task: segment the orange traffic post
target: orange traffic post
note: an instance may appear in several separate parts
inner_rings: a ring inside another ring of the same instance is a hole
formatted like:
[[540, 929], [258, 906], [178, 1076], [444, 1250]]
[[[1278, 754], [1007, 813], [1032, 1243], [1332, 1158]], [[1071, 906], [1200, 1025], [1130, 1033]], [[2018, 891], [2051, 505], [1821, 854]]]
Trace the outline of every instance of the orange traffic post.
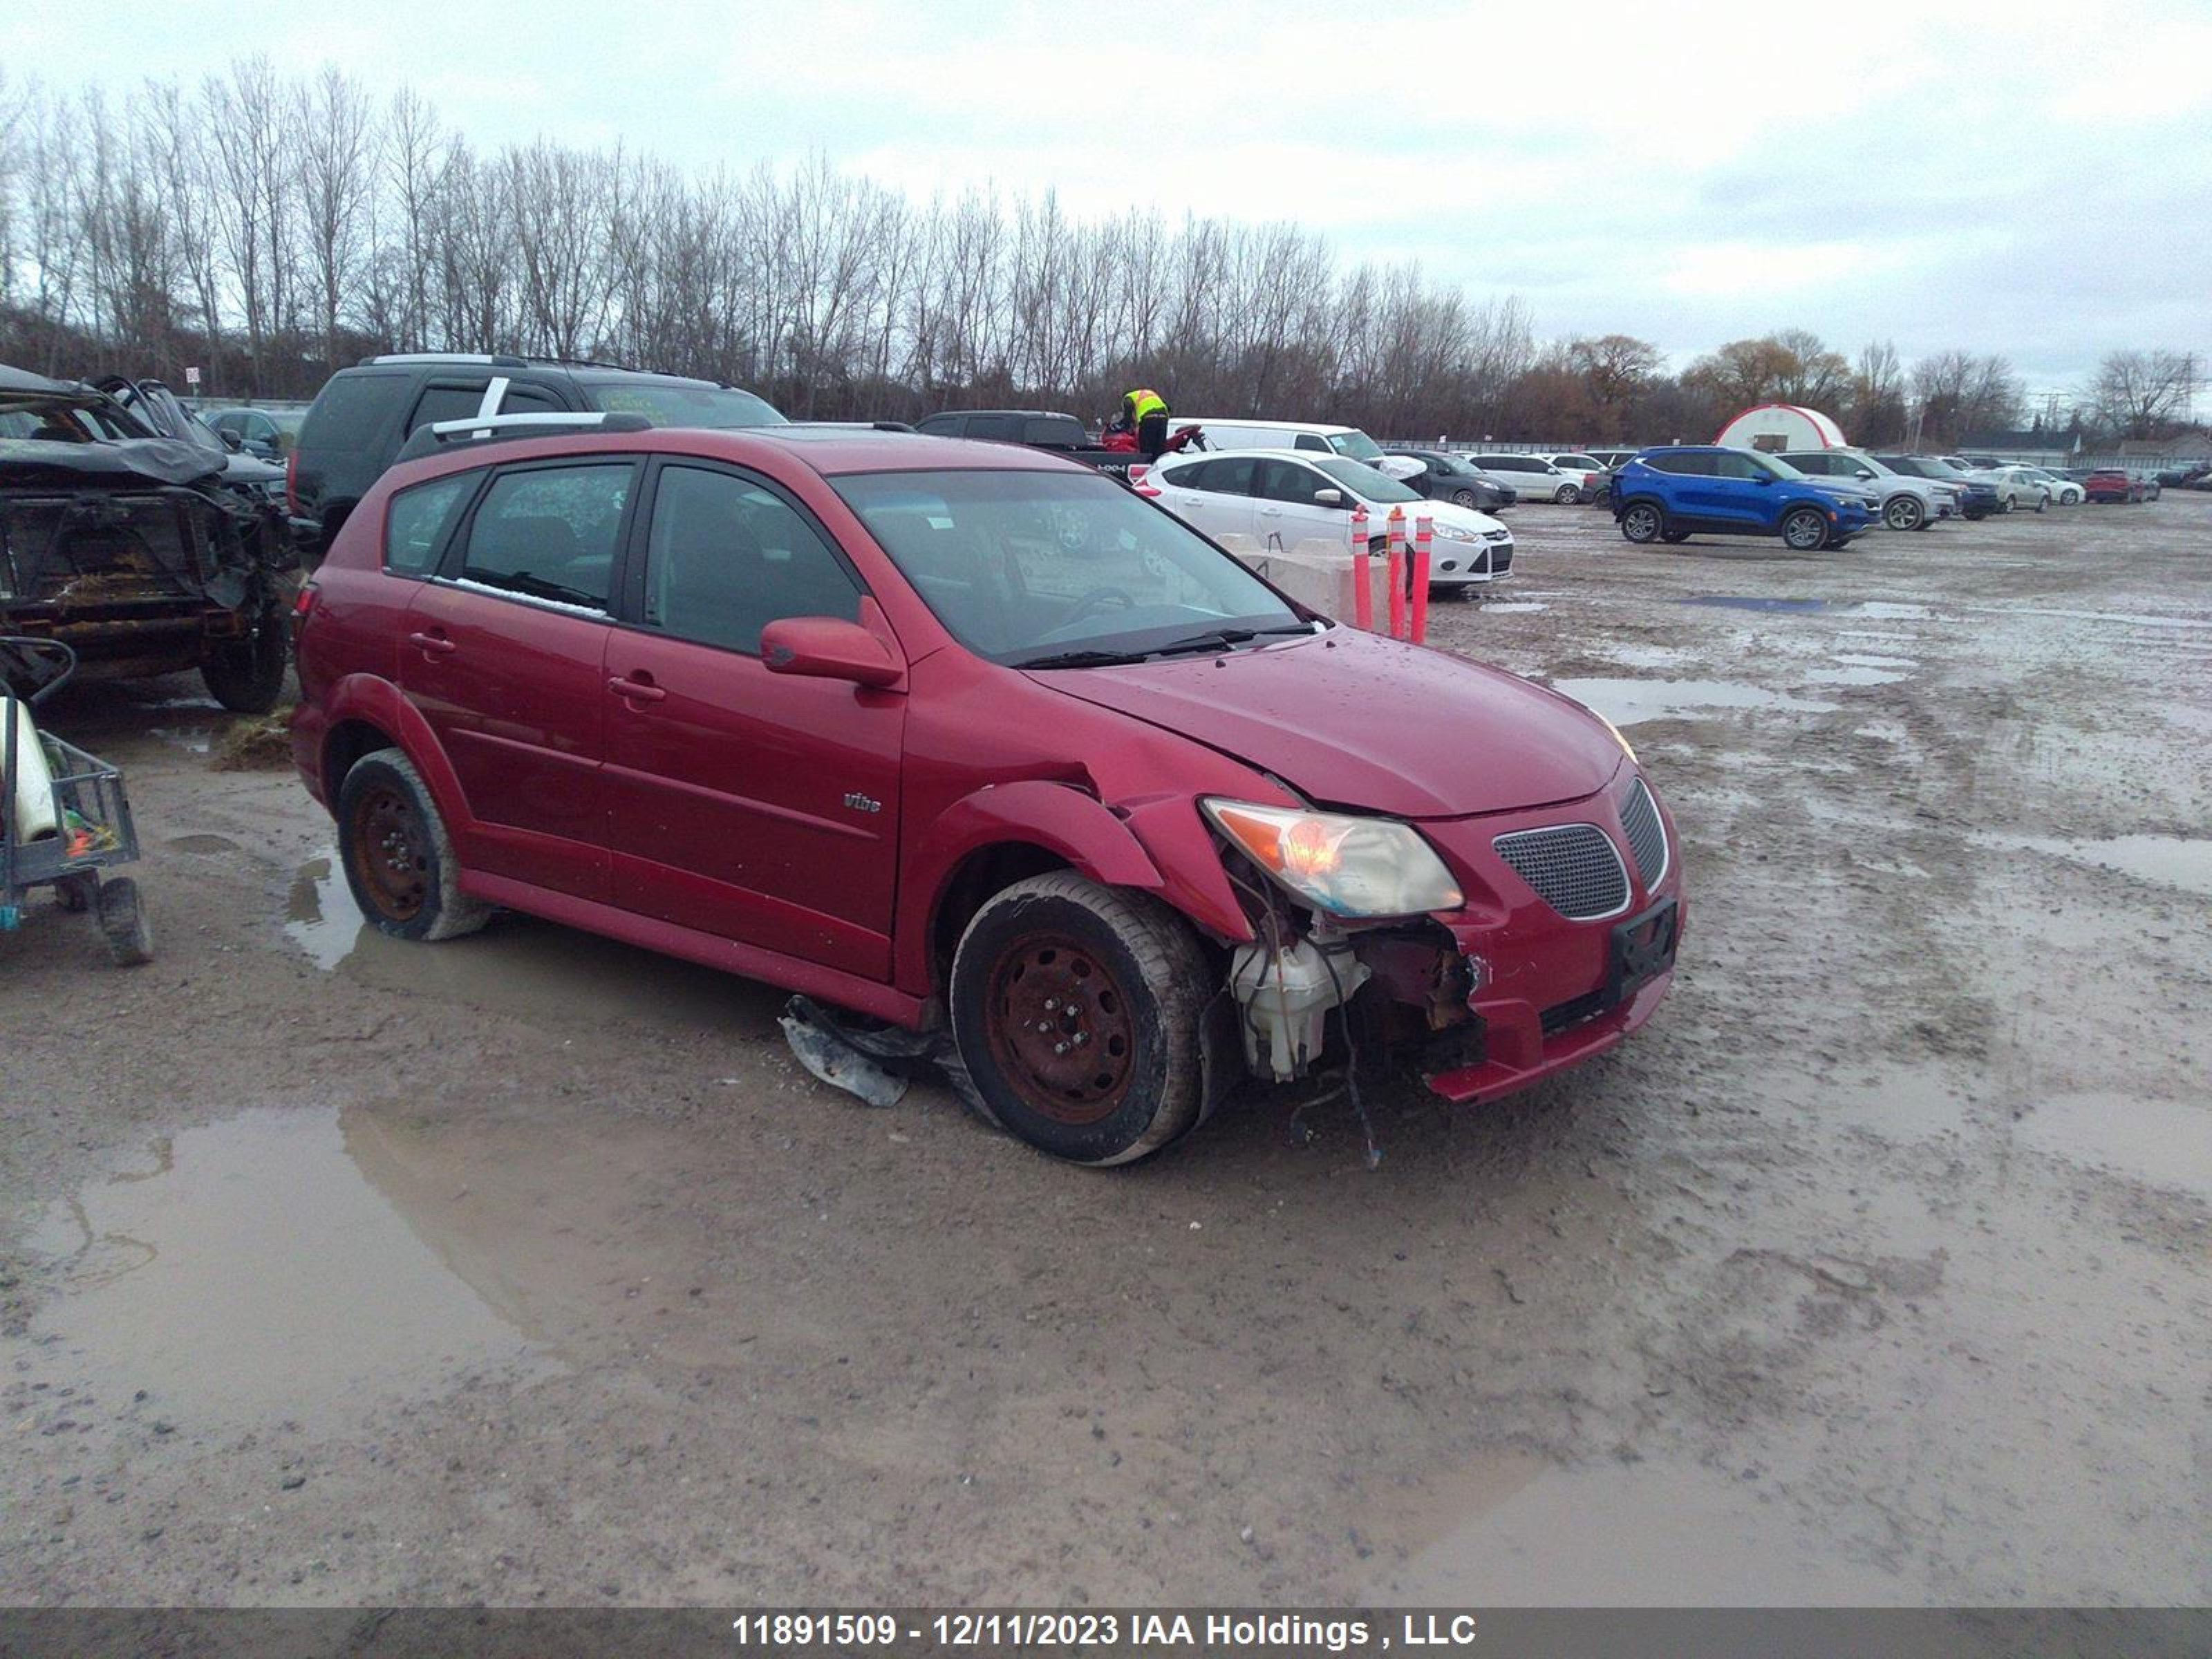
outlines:
[[1353, 602], [1354, 625], [1364, 631], [1373, 631], [1371, 592], [1370, 556], [1368, 542], [1368, 514], [1364, 504], [1357, 504], [1352, 513], [1350, 523], [1351, 546], [1354, 587]]
[[1425, 643], [1431, 565], [1433, 525], [1431, 515], [1423, 514], [1415, 519], [1412, 574], [1410, 639], [1416, 643]]
[[1390, 637], [1396, 639], [1405, 638], [1407, 627], [1406, 607], [1406, 533], [1402, 507], [1393, 506], [1387, 520], [1386, 574], [1389, 587], [1389, 620]]

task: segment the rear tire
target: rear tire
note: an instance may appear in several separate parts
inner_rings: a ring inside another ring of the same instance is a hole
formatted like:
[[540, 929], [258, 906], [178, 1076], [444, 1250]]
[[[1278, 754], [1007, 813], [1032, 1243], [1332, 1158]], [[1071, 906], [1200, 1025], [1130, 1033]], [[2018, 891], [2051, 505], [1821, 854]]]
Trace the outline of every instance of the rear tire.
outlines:
[[100, 929], [114, 964], [123, 967], [143, 965], [153, 960], [155, 945], [151, 925], [134, 879], [125, 876], [100, 884], [93, 902]]
[[244, 714], [264, 714], [273, 709], [282, 694], [289, 658], [284, 612], [280, 605], [270, 602], [253, 619], [248, 637], [216, 647], [201, 667], [202, 678], [210, 695], [228, 710]]
[[1620, 521], [1621, 533], [1627, 541], [1639, 545], [1672, 538], [1662, 509], [1653, 501], [1636, 501], [1623, 508]]
[[1574, 504], [1579, 501], [1581, 495], [1580, 487], [1573, 484], [1565, 484], [1554, 492], [1553, 498], [1556, 504], [1563, 505]]
[[340, 787], [337, 805], [339, 852], [349, 888], [363, 916], [382, 933], [413, 941], [436, 942], [477, 931], [489, 920], [491, 906], [462, 895], [459, 886], [460, 866], [450, 836], [420, 775], [401, 749], [377, 750], [354, 763]]
[[987, 900], [963, 931], [952, 963], [950, 1000], [954, 1038], [984, 1105], [1000, 1127], [1042, 1151], [1072, 1162], [1105, 1167], [1134, 1161], [1167, 1146], [1200, 1120], [1213, 1073], [1205, 1015], [1219, 987], [1194, 933], [1175, 912], [1151, 898], [1060, 871], [1018, 882]]

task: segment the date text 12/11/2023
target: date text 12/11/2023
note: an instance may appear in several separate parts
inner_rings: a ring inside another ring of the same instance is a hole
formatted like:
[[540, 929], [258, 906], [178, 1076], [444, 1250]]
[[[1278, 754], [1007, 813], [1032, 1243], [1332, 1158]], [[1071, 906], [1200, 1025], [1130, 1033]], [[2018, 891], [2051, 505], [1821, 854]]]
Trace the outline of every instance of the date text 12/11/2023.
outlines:
[[890, 1613], [754, 1613], [736, 1616], [730, 1628], [739, 1644], [801, 1648], [818, 1644], [846, 1650], [888, 1649], [927, 1639], [938, 1648], [1064, 1647], [1075, 1650], [1116, 1646], [1213, 1651], [1308, 1650], [1334, 1653], [1465, 1648], [1477, 1641], [1477, 1618], [1466, 1611], [1407, 1613], [1395, 1616], [1394, 1630], [1382, 1620], [1332, 1613], [1022, 1610], [1018, 1609], [898, 1614]]

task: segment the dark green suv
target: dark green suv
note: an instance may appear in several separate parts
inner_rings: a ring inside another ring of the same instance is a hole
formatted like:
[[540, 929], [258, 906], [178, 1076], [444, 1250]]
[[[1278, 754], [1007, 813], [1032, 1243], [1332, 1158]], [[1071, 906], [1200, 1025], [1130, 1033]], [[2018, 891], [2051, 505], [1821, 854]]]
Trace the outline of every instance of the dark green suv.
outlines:
[[421, 426], [475, 416], [594, 412], [640, 414], [655, 426], [722, 429], [785, 424], [785, 417], [764, 399], [733, 386], [607, 364], [496, 355], [427, 353], [380, 356], [338, 372], [325, 385], [309, 410], [288, 462], [288, 495], [293, 514], [319, 525], [307, 553], [316, 562], [355, 506]]

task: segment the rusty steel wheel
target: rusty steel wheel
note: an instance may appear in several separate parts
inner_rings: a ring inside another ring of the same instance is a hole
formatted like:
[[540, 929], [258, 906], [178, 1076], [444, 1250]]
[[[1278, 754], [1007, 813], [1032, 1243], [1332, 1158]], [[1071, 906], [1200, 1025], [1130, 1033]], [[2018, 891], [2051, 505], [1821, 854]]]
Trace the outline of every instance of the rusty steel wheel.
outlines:
[[1018, 939], [1000, 953], [991, 975], [988, 1019], [988, 1042], [1001, 1071], [1036, 1110], [1056, 1121], [1076, 1126], [1092, 1124], [1111, 1115], [1127, 1094], [1135, 1048], [1135, 1031], [1127, 993], [1096, 956], [1078, 941], [1063, 934], [1044, 933]]
[[459, 866], [451, 839], [422, 778], [403, 751], [395, 748], [378, 750], [360, 759], [345, 775], [336, 805], [341, 860], [351, 891], [365, 918], [381, 932], [413, 940], [439, 940], [475, 930], [489, 917], [489, 906], [461, 896], [459, 886]]
[[429, 863], [420, 815], [396, 782], [380, 783], [360, 792], [350, 813], [347, 844], [349, 863], [358, 890], [368, 896], [377, 917], [404, 927], [419, 915], [428, 896]]
[[1172, 909], [1146, 895], [1104, 886], [1067, 870], [1018, 881], [987, 899], [963, 930], [951, 966], [949, 1000], [954, 1037], [973, 1086], [972, 1103], [1008, 1132], [1055, 1156], [1094, 1166], [1128, 1163], [1158, 1151], [1194, 1126], [1219, 1094], [1222, 1039], [1206, 1018], [1220, 979], [1189, 926]]

